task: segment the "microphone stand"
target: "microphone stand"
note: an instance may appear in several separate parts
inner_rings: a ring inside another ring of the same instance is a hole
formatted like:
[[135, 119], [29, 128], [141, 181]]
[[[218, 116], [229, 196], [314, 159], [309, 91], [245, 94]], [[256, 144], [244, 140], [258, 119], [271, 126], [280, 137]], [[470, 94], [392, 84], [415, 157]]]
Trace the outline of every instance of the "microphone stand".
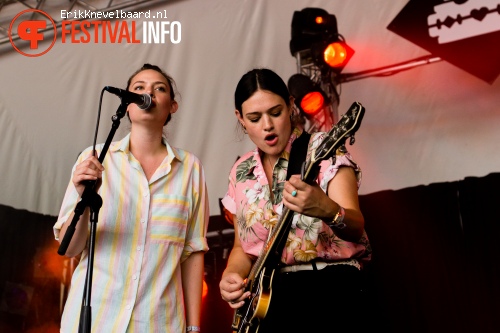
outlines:
[[[86, 186], [79, 202], [78, 202], [74, 211], [74, 216], [66, 232], [58, 250], [58, 255], [64, 255], [76, 229], [76, 224], [88, 206], [90, 209], [90, 231], [88, 255], [88, 264], [81, 309], [79, 327], [79, 333], [91, 333], [91, 292], [95, 241], [96, 231], [96, 227], [98, 220], [98, 214], [102, 204], [102, 198], [96, 193], [95, 188], [97, 181], [89, 181]], [[125, 115], [127, 107], [130, 103], [125, 103], [123, 99], [115, 114], [112, 118], [112, 127], [98, 159], [101, 165], [103, 161], [116, 131], [120, 124], [120, 120]]]

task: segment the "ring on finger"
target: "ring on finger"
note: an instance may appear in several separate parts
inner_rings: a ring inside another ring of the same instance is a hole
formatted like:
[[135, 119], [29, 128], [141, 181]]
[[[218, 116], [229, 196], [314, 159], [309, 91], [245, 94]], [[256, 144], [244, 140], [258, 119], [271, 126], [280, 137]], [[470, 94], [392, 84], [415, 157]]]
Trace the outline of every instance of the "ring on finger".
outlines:
[[297, 194], [297, 190], [293, 190], [291, 193], [291, 194], [294, 198]]

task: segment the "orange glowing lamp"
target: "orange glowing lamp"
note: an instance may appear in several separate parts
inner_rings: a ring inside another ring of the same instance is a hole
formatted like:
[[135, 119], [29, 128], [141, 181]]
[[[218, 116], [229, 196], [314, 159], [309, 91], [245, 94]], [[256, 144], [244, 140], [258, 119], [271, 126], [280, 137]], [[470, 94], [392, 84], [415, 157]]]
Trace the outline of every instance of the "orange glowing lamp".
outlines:
[[325, 49], [323, 54], [325, 63], [333, 68], [337, 68], [345, 66], [347, 61], [348, 53], [343, 43], [337, 42], [333, 42], [328, 45]]
[[324, 98], [322, 94], [320, 92], [316, 91], [312, 91], [312, 92], [306, 94], [302, 99], [300, 104], [302, 109], [306, 114], [313, 115], [317, 113], [323, 108], [324, 104]]
[[203, 278], [202, 293], [202, 299], [205, 299], [206, 295], [207, 297], [208, 291], [208, 286], [205, 280]]
[[330, 102], [328, 96], [322, 89], [320, 84], [312, 81], [311, 78], [306, 75], [298, 73], [291, 76], [288, 81], [288, 89], [295, 100], [294, 102], [302, 114], [307, 118], [315, 115], [325, 108]]

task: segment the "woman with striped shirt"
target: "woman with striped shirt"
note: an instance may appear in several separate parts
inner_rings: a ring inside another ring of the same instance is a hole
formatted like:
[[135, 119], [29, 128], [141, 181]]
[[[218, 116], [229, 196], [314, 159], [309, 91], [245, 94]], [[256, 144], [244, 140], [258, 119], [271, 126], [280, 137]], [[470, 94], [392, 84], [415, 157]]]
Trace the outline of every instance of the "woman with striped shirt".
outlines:
[[[163, 135], [163, 128], [178, 109], [174, 91], [172, 78], [155, 65], [146, 64], [131, 76], [127, 83], [127, 90], [140, 94], [149, 94], [152, 99], [151, 107], [144, 111], [135, 104], [128, 104], [127, 111], [131, 124], [130, 133], [122, 139], [111, 144], [102, 165], [92, 153], [92, 146], [82, 152], [75, 165], [54, 230], [56, 239], [62, 240], [74, 213], [75, 204], [83, 193], [85, 181], [98, 180], [98, 192], [104, 201], [97, 222], [91, 301], [91, 332], [170, 332], [199, 331], [200, 321], [204, 252], [208, 250], [206, 235], [209, 213], [204, 171], [199, 159], [191, 153], [171, 146]], [[88, 261], [89, 211], [88, 207], [78, 221], [75, 232], [66, 252], [68, 257], [81, 256], [72, 278], [70, 290], [61, 321], [61, 332], [77, 332]], [[103, 144], [96, 147], [97, 155], [102, 150]]]

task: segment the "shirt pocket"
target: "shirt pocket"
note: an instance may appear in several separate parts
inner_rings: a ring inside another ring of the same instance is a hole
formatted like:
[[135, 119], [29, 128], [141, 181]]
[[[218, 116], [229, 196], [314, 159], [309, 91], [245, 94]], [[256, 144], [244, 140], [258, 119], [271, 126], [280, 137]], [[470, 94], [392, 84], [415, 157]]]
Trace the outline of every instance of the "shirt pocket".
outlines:
[[189, 202], [186, 196], [176, 195], [161, 194], [153, 197], [152, 206], [152, 215], [150, 227], [150, 234], [152, 242], [159, 243], [167, 243], [184, 244], [189, 214]]

